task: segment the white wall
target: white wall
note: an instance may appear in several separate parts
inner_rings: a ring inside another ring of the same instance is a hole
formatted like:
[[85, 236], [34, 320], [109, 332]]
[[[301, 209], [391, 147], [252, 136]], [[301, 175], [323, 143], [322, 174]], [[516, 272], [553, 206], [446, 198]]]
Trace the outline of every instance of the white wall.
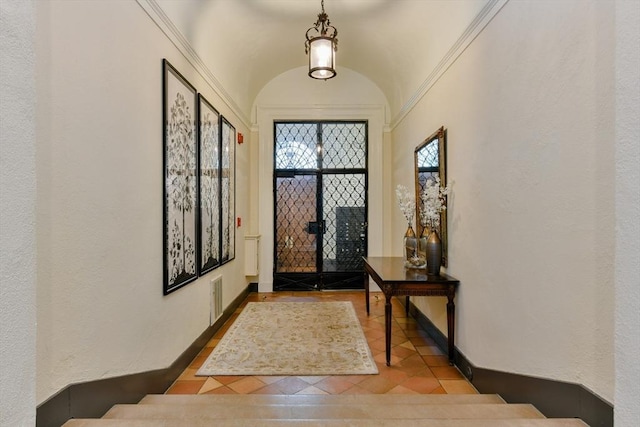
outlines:
[[[510, 1], [393, 131], [395, 183], [410, 183], [413, 148], [441, 125], [448, 128], [448, 180], [452, 188], [448, 213], [449, 241], [449, 273], [461, 280], [457, 302], [456, 345], [473, 363], [481, 367], [581, 384], [613, 403], [614, 377], [613, 348], [615, 212], [614, 111], [613, 33], [614, 11], [607, 3], [576, 1], [554, 2]], [[445, 301], [421, 298], [416, 303], [441, 329], [446, 332]], [[396, 209], [395, 234], [402, 237], [403, 224]], [[399, 238], [394, 240], [394, 252], [400, 255]]]
[[[37, 400], [38, 404], [70, 384], [168, 367], [209, 325], [209, 280], [221, 273], [224, 277], [224, 306], [228, 305], [247, 285], [243, 272], [243, 228], [237, 229], [236, 260], [167, 296], [163, 296], [162, 107], [162, 58], [167, 58], [241, 132], [248, 134], [245, 127], [177, 48], [136, 2], [76, 1], [38, 2], [38, 76], [37, 198], [38, 280]], [[242, 172], [247, 169], [248, 152], [237, 145], [237, 216], [246, 216], [248, 183]]]
[[35, 52], [33, 40], [35, 31], [35, 10], [33, 2], [21, 1], [0, 1], [0, 243], [0, 381], [0, 426], [26, 426], [35, 424], [36, 320], [36, 230], [35, 225], [36, 188], [35, 70]]
[[385, 185], [384, 152], [383, 144], [388, 141], [388, 105], [386, 99], [378, 87], [362, 75], [346, 68], [337, 68], [338, 76], [328, 81], [316, 81], [308, 77], [306, 67], [299, 67], [286, 72], [275, 78], [261, 90], [255, 101], [252, 133], [253, 155], [257, 156], [258, 184], [251, 196], [251, 205], [259, 207], [256, 213], [258, 219], [253, 225], [261, 236], [260, 244], [261, 250], [259, 289], [262, 293], [271, 291], [273, 286], [273, 147], [274, 143], [273, 124], [274, 120], [317, 120], [321, 119], [368, 120], [368, 158], [369, 177], [368, 188], [369, 256], [383, 255], [385, 243], [379, 236], [383, 235], [390, 216], [389, 206], [384, 204], [383, 191]]
[[614, 422], [618, 426], [629, 426], [637, 424], [640, 419], [640, 367], [637, 362], [640, 348], [640, 246], [640, 131], [640, 2], [623, 0], [618, 0], [616, 4], [616, 127], [615, 135], [616, 147], [616, 172], [615, 201], [616, 209], [615, 310], [615, 360], [616, 372]]

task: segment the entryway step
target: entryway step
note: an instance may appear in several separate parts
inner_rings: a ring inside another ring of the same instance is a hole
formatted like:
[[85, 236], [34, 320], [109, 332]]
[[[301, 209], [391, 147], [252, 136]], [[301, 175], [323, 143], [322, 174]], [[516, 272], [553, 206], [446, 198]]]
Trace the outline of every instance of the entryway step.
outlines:
[[528, 404], [445, 404], [423, 405], [368, 405], [364, 404], [336, 405], [282, 405], [278, 404], [250, 405], [211, 404], [193, 405], [137, 404], [123, 404], [112, 407], [102, 418], [149, 419], [180, 419], [184, 420], [201, 419], [217, 420], [226, 419], [368, 419], [378, 420], [441, 419], [502, 419], [525, 418], [545, 418], [536, 408]]
[[[235, 427], [275, 427], [279, 426], [290, 427], [398, 427], [398, 420], [371, 420], [353, 419], [331, 420], [273, 420], [253, 419], [231, 420], [215, 420], [213, 425], [211, 419], [206, 420], [189, 420], [188, 425], [190, 427]], [[457, 420], [402, 420], [402, 427], [589, 427], [579, 419], [500, 419], [478, 420]], [[185, 420], [152, 420], [96, 419], [77, 419], [66, 422], [62, 427], [185, 427]]]
[[420, 395], [401, 395], [397, 394], [363, 395], [184, 395], [174, 394], [170, 395], [160, 394], [146, 395], [139, 403], [144, 404], [213, 404], [236, 405], [240, 404], [249, 405], [279, 404], [284, 405], [349, 405], [356, 404], [379, 405], [396, 405], [400, 404], [411, 405], [456, 404], [505, 404], [504, 400], [497, 394], [462, 394], [456, 395], [452, 394]]

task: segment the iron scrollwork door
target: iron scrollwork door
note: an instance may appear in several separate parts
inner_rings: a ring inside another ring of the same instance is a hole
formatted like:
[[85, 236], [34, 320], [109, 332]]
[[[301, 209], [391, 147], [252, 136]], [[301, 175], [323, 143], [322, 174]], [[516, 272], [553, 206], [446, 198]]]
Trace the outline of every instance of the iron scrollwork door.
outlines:
[[287, 290], [359, 289], [363, 288], [363, 265], [362, 256], [366, 256], [367, 238], [367, 122], [275, 122], [274, 216], [275, 222], [274, 290]]

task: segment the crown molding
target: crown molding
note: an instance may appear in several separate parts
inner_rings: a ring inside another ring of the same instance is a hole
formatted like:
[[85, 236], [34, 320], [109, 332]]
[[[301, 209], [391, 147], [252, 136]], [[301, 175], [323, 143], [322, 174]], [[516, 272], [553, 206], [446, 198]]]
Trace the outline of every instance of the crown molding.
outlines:
[[399, 125], [438, 80], [466, 49], [505, 5], [510, 0], [489, 0], [462, 34], [443, 57], [414, 93], [405, 103], [400, 110], [391, 121], [391, 130]]
[[206, 65], [188, 41], [162, 9], [155, 0], [135, 0], [138, 4], [158, 27], [194, 68], [221, 99], [226, 106], [234, 113], [246, 128], [250, 128], [250, 120], [237, 103], [233, 99], [220, 82]]

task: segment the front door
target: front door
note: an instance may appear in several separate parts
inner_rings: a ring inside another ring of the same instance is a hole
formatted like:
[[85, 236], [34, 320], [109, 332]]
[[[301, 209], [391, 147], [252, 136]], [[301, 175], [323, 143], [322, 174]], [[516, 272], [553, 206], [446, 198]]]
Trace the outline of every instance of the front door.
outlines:
[[366, 256], [367, 240], [367, 122], [343, 122], [275, 122], [274, 217], [275, 254], [274, 259], [274, 290], [287, 290], [359, 289], [363, 289], [363, 265], [362, 256]]

